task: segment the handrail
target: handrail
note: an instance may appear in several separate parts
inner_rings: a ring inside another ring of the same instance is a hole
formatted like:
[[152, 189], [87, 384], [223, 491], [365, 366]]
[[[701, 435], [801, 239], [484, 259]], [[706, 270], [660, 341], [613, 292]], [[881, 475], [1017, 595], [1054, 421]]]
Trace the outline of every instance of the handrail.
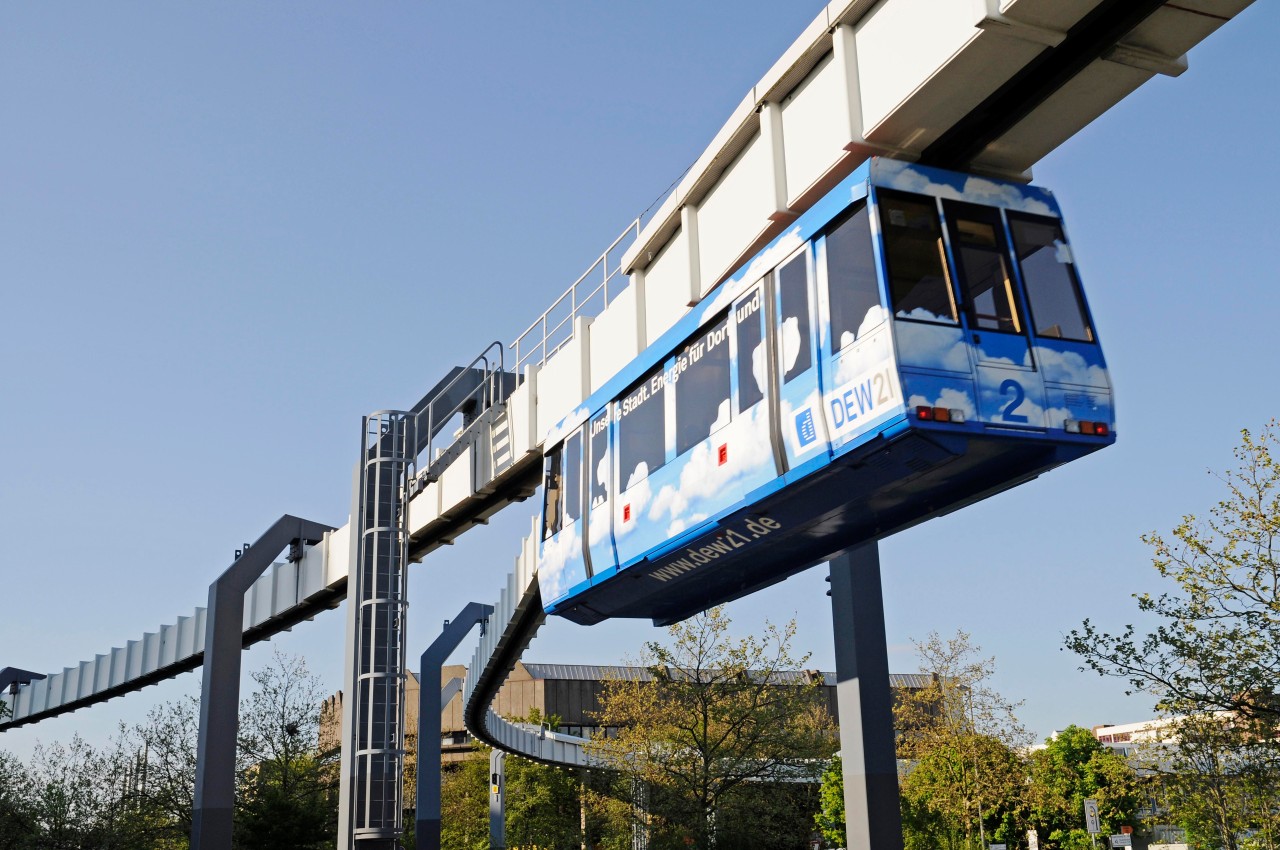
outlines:
[[[519, 382], [525, 365], [541, 366], [574, 337], [574, 320], [580, 316], [594, 318], [629, 285], [629, 279], [614, 290], [611, 298], [609, 283], [622, 272], [621, 255], [637, 241], [650, 213], [664, 202], [696, 163], [690, 163], [673, 182], [662, 191], [613, 241], [587, 269], [550, 307], [510, 344], [514, 359], [514, 370]], [[600, 283], [582, 298], [578, 298], [578, 288], [598, 267], [601, 271]], [[567, 297], [570, 302], [569, 314], [552, 327], [548, 327], [548, 317], [562, 305]], [[603, 296], [598, 310], [589, 313], [589, 305], [598, 294]], [[568, 329], [564, 337], [554, 344], [550, 342], [566, 324]], [[611, 272], [609, 266], [609, 257], [616, 252], [620, 255]], [[540, 330], [540, 337], [534, 335]]]
[[[469, 415], [479, 416], [495, 405], [505, 401], [505, 383], [501, 377], [505, 371], [505, 353], [501, 343], [496, 340], [491, 343], [436, 394], [423, 410], [419, 411], [415, 419], [415, 427], [420, 426], [425, 416], [426, 430], [418, 429], [417, 433], [427, 435], [426, 445], [417, 453], [416, 458], [426, 452], [427, 464], [418, 464], [423, 469], [428, 468], [433, 458], [438, 428], [475, 402], [475, 408]], [[482, 377], [474, 388], [454, 404], [449, 410], [439, 413], [436, 409], [437, 401], [448, 400], [450, 391], [460, 382], [474, 375], [477, 367], [481, 367]], [[449, 435], [449, 443], [453, 443], [453, 435]]]
[[[584, 272], [522, 333], [510, 345], [513, 355], [515, 372], [521, 373], [525, 365], [541, 366], [565, 344], [573, 339], [575, 320], [580, 317], [594, 318], [630, 283], [622, 274], [621, 256], [610, 266], [610, 256], [623, 253], [638, 238], [642, 225], [642, 218], [638, 217], [628, 225]], [[553, 325], [549, 325], [552, 315], [567, 306], [569, 311]], [[621, 286], [615, 286], [610, 292], [610, 283], [619, 277], [624, 278]], [[593, 288], [584, 295], [578, 290], [593, 283]], [[596, 309], [591, 309], [598, 296], [602, 296]], [[592, 277], [598, 270], [599, 278]]]

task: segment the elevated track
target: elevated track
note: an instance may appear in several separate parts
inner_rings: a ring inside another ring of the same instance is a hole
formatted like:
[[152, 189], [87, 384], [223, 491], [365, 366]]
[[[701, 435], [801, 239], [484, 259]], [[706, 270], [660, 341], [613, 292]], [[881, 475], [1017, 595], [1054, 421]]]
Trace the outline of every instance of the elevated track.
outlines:
[[[693, 167], [648, 219], [637, 219], [559, 299], [510, 345], [491, 347], [468, 367], [453, 370], [410, 411], [424, 423], [415, 474], [404, 488], [409, 560], [417, 561], [539, 488], [543, 443], [555, 442], [558, 423], [821, 195], [870, 156], [881, 153], [940, 166], [1025, 180], [1035, 163], [1156, 75], [1177, 76], [1187, 69], [1186, 53], [1250, 5], [1251, 0], [980, 0], [940, 4], [931, 0], [833, 0], [742, 99]], [[21, 683], [5, 697], [13, 712], [0, 731], [82, 709], [201, 666], [206, 612], [200, 609], [44, 678]], [[536, 574], [536, 538], [530, 531], [471, 663], [464, 691], [466, 723], [477, 739], [536, 760], [580, 765], [586, 759], [576, 739], [539, 733], [503, 720], [491, 708], [493, 697], [544, 621]], [[338, 606], [347, 595], [352, 546], [350, 525], [268, 571], [246, 594], [245, 647]]]

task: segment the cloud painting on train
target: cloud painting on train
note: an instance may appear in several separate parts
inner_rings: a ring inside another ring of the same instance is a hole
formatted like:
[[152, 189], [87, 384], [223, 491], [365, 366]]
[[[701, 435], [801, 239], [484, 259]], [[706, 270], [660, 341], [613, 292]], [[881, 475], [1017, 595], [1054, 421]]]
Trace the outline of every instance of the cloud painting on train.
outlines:
[[880, 159], [866, 163], [822, 198], [548, 434], [538, 575], [546, 610], [586, 624], [616, 615], [670, 622], [779, 580], [847, 546], [882, 536], [1096, 450], [1115, 440], [1111, 386], [1056, 203], [1044, 189]]

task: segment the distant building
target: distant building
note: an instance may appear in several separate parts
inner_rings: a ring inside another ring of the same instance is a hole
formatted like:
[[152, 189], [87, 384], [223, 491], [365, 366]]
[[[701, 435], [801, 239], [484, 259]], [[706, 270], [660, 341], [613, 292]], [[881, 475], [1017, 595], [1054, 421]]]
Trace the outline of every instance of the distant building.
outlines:
[[[500, 715], [509, 718], [525, 718], [535, 709], [543, 716], [554, 716], [560, 719], [559, 732], [587, 738], [610, 732], [602, 729], [593, 715], [601, 710], [600, 697], [607, 681], [620, 679], [649, 680], [648, 668], [635, 666], [578, 665], [518, 662], [498, 693], [492, 708]], [[445, 707], [441, 715], [442, 763], [446, 765], [463, 761], [474, 749], [475, 742], [466, 731], [462, 717], [462, 696], [459, 692]], [[338, 692], [324, 701], [321, 716], [321, 740], [323, 746], [334, 747], [340, 743], [342, 693]], [[821, 677], [827, 709], [834, 723], [838, 718], [834, 672], [812, 671], [789, 671], [782, 676], [798, 683]], [[406, 734], [411, 737], [416, 732], [419, 686], [416, 676], [410, 673], [406, 691]], [[896, 691], [926, 688], [932, 684], [932, 677], [922, 674], [890, 674], [890, 685]], [[464, 677], [466, 670], [464, 665], [450, 665], [442, 669], [440, 687], [444, 688], [452, 679]], [[416, 763], [416, 741], [407, 741], [407, 765]]]

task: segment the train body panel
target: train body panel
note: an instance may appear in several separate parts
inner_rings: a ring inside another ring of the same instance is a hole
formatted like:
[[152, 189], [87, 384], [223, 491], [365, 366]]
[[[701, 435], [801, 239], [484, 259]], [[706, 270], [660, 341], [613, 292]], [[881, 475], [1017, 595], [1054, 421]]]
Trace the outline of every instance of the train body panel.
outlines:
[[1114, 414], [1110, 382], [1055, 201], [1048, 191], [877, 158], [842, 182], [548, 434], [539, 578], [546, 610], [584, 624], [612, 617], [645, 617], [664, 624], [776, 582], [855, 544], [890, 534], [1015, 485], [1114, 441]]

